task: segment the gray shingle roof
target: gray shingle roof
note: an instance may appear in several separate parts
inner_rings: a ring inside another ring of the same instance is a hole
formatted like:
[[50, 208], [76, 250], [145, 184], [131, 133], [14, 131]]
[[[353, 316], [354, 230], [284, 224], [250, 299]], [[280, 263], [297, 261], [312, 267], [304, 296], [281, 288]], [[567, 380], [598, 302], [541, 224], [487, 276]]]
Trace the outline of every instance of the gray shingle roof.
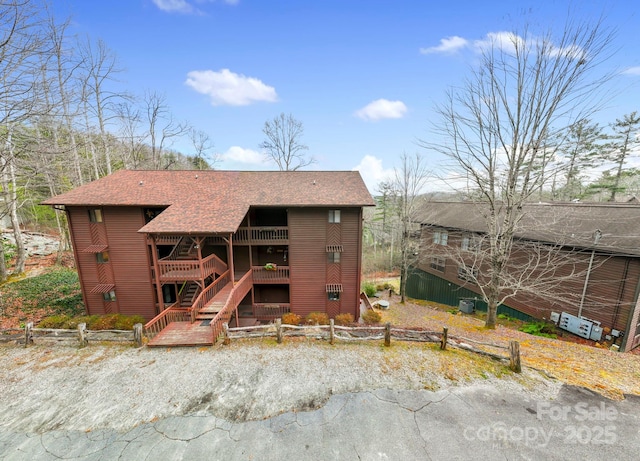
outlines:
[[[602, 235], [597, 245], [598, 249], [618, 253], [640, 256], [640, 205], [623, 203], [533, 203], [523, 206], [524, 216], [516, 231], [516, 237], [565, 245], [580, 248], [594, 248], [594, 232], [599, 229]], [[487, 229], [485, 217], [487, 209], [485, 204], [468, 202], [433, 202], [425, 204], [416, 217], [421, 223], [453, 229], [458, 229], [481, 233], [485, 233]]]

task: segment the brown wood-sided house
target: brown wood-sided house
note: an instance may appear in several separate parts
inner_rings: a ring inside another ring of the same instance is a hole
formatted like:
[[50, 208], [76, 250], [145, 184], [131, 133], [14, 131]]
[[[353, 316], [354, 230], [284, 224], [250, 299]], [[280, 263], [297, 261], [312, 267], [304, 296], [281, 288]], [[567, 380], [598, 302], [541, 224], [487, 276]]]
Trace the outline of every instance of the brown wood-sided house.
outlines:
[[[513, 276], [513, 285], [519, 291], [512, 297], [508, 298], [500, 308], [507, 315], [522, 313], [530, 317], [559, 323], [573, 321], [576, 328], [586, 328], [590, 322], [581, 323], [582, 316], [602, 330], [602, 341], [615, 342], [622, 350], [627, 351], [640, 345], [640, 208], [639, 204], [603, 203], [542, 203], [525, 205], [523, 218], [516, 230], [516, 244], [509, 271]], [[473, 278], [486, 276], [487, 262], [482, 260], [482, 251], [487, 245], [485, 209], [482, 205], [469, 202], [426, 203], [420, 213], [421, 233], [419, 262], [408, 285], [408, 294], [454, 305], [460, 300], [474, 298], [481, 299], [481, 291]], [[516, 280], [526, 274], [528, 280]]]
[[89, 314], [140, 314], [150, 321], [146, 326], [148, 334], [155, 337], [150, 344], [188, 344], [211, 343], [220, 331], [223, 322], [245, 323], [274, 319], [289, 311], [304, 316], [312, 312], [326, 312], [330, 317], [347, 312], [358, 318], [362, 244], [362, 208], [375, 204], [358, 172], [346, 171], [264, 172], [225, 171], [139, 171], [123, 170], [47, 200], [45, 204], [61, 207], [66, 211], [86, 309]]

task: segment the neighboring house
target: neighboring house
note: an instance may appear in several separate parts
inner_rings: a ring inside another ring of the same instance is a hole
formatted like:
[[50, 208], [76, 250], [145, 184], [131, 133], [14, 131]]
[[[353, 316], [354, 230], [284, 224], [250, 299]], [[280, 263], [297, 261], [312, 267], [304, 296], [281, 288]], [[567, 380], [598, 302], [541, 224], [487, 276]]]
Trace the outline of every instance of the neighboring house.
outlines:
[[[639, 301], [640, 283], [640, 205], [616, 203], [542, 203], [525, 205], [523, 218], [516, 231], [516, 245], [510, 272], [514, 277], [514, 286], [518, 285], [517, 277], [529, 273], [529, 280], [523, 280], [520, 289], [499, 308], [499, 312], [518, 317], [550, 320], [557, 322], [574, 322], [572, 328], [582, 328], [581, 317], [593, 320], [594, 334], [598, 327], [602, 328], [602, 340], [609, 339], [626, 351], [640, 345]], [[419, 214], [422, 227], [419, 263], [408, 281], [408, 295], [455, 305], [472, 297], [486, 309], [475, 281], [486, 275], [486, 232], [485, 208], [479, 204], [463, 202], [427, 203]]]
[[362, 209], [374, 203], [358, 172], [344, 171], [264, 172], [214, 171], [135, 171], [123, 170], [43, 202], [66, 210], [86, 309], [89, 314], [140, 314], [148, 320], [147, 329], [152, 336], [171, 323], [180, 322], [185, 336], [203, 334], [206, 340], [176, 340], [176, 344], [209, 343], [213, 340], [207, 330], [217, 336], [224, 322], [247, 323], [277, 318], [289, 311], [303, 316], [315, 311], [326, 312], [330, 317], [347, 312], [358, 318], [362, 244]]

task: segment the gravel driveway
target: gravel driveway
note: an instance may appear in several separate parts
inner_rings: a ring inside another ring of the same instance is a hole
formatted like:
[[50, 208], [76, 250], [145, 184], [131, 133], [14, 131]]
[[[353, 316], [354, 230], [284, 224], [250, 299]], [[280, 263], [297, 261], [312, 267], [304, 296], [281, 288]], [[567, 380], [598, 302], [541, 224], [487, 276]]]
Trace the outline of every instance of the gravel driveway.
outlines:
[[230, 421], [258, 420], [291, 411], [302, 411], [321, 407], [332, 395], [381, 389], [410, 390], [435, 390], [481, 382], [510, 393], [524, 393], [533, 398], [554, 398], [562, 385], [528, 369], [519, 376], [508, 371], [506, 367], [487, 358], [460, 351], [441, 352], [429, 346], [397, 343], [388, 349], [376, 344], [343, 344], [331, 346], [324, 342], [304, 340], [277, 345], [272, 341], [236, 342], [230, 346], [209, 348], [137, 349], [127, 346], [109, 346], [91, 345], [84, 349], [68, 346], [35, 345], [26, 349], [16, 346], [0, 346], [0, 427], [11, 430], [40, 433], [53, 430], [87, 431], [108, 428], [123, 432], [143, 423], [178, 415], [214, 416]]

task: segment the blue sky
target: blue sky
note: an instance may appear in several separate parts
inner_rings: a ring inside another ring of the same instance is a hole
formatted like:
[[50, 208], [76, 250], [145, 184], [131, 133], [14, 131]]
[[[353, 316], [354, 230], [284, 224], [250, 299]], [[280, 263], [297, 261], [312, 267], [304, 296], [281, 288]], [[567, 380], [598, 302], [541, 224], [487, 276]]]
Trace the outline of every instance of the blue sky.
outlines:
[[[397, 165], [400, 154], [421, 151], [433, 170], [437, 170], [443, 159], [418, 147], [416, 139], [429, 139], [435, 116], [434, 106], [441, 101], [447, 89], [461, 83], [474, 62], [473, 42], [486, 38], [488, 34], [509, 30], [526, 22], [538, 27], [562, 29], [567, 15], [594, 21], [603, 13], [606, 25], [616, 28], [616, 55], [605, 64], [612, 69], [625, 72], [614, 80], [614, 95], [597, 119], [603, 124], [639, 108], [640, 86], [639, 7], [635, 1], [585, 2], [458, 1], [454, 2], [351, 0], [292, 1], [264, 0], [111, 0], [107, 2], [80, 0], [53, 0], [57, 15], [72, 17], [71, 33], [102, 39], [117, 55], [124, 72], [119, 76], [121, 87], [138, 96], [149, 90], [164, 93], [175, 119], [188, 121], [211, 136], [221, 160], [215, 167], [222, 169], [275, 169], [274, 165], [262, 162], [258, 146], [263, 139], [263, 123], [284, 111], [303, 122], [305, 129], [304, 142], [318, 162], [310, 168], [326, 170], [360, 169], [371, 191]], [[179, 142], [173, 147], [189, 154], [189, 142]]]

